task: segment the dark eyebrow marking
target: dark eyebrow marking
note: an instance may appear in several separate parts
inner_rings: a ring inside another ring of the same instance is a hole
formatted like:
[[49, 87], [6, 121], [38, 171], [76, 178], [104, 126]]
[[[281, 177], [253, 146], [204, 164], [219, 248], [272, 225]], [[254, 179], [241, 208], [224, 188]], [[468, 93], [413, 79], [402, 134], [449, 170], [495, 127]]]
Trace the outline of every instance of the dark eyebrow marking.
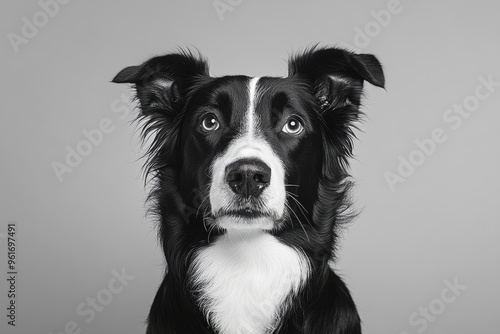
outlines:
[[271, 106], [273, 109], [282, 110], [285, 108], [288, 103], [288, 99], [287, 95], [283, 92], [279, 92], [281, 93], [278, 93], [274, 96], [273, 97], [271, 102]]
[[226, 120], [228, 123], [230, 119], [233, 107], [233, 105], [230, 94], [226, 92], [221, 92], [216, 95], [215, 100], [215, 106], [220, 112]]
[[231, 108], [231, 100], [229, 94], [225, 92], [220, 92], [222, 93], [218, 94], [215, 100], [218, 108], [224, 110], [230, 110]]

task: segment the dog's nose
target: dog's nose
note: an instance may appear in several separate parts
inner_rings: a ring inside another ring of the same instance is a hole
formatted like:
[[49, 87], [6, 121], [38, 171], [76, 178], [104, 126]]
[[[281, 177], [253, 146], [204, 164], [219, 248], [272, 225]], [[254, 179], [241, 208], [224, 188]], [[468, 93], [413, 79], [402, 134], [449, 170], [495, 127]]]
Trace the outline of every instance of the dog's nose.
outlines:
[[267, 186], [269, 185], [271, 176], [271, 169], [262, 161], [254, 159], [242, 159], [228, 165], [225, 170], [226, 181], [234, 193], [243, 196], [247, 198], [251, 196], [258, 197]]

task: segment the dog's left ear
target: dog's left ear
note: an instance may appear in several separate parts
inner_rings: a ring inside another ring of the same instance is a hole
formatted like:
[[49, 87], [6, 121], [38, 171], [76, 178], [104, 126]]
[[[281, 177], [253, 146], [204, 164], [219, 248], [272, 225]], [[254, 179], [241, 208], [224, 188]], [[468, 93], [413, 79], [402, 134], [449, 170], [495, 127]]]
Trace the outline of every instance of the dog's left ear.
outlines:
[[322, 119], [322, 123], [326, 128], [323, 137], [325, 149], [325, 159], [323, 167], [323, 174], [333, 176], [339, 169], [347, 166], [348, 162], [347, 158], [352, 155], [353, 144], [352, 140], [355, 135], [353, 131], [354, 122], [358, 120], [360, 116], [359, 106], [363, 90], [363, 83], [366, 81], [378, 87], [384, 87], [385, 81], [384, 74], [380, 63], [375, 56], [368, 54], [356, 54], [343, 49], [335, 48], [313, 48], [291, 59], [289, 63], [289, 76], [306, 82], [317, 103], [317, 111]]
[[378, 87], [384, 87], [385, 81], [384, 74], [380, 63], [375, 56], [368, 54], [356, 54], [340, 48], [313, 48], [296, 57], [292, 58], [289, 63], [289, 76], [302, 78], [309, 82], [318, 101], [323, 111], [328, 108], [335, 109], [348, 105], [359, 106], [362, 93], [363, 84], [364, 80]]

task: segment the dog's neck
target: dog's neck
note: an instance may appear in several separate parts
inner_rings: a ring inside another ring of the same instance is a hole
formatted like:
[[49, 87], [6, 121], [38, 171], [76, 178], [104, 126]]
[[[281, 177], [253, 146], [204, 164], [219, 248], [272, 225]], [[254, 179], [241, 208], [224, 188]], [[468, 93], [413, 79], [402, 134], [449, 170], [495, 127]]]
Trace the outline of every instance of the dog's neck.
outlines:
[[213, 244], [200, 250], [195, 257], [191, 272], [191, 278], [195, 288], [199, 293], [198, 303], [215, 329], [222, 334], [244, 333], [253, 334], [271, 333], [275, 327], [280, 325], [276, 321], [281, 313], [285, 311], [291, 298], [298, 293], [306, 280], [309, 272], [309, 264], [307, 258], [300, 252], [282, 243], [266, 232], [259, 230], [230, 230], [225, 234], [219, 237]]

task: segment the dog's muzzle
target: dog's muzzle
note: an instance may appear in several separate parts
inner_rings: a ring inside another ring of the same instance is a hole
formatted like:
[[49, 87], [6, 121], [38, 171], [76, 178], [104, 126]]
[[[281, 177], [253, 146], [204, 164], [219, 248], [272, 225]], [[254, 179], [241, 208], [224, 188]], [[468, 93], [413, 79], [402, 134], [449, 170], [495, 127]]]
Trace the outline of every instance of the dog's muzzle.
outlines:
[[280, 160], [267, 141], [261, 138], [252, 138], [242, 137], [233, 141], [224, 153], [214, 159], [211, 169], [211, 181], [209, 197], [211, 209], [210, 213], [213, 223], [222, 228], [229, 229], [243, 229], [256, 228], [267, 230], [274, 228], [275, 224], [280, 221], [285, 213], [285, 201], [286, 201], [284, 168]]

